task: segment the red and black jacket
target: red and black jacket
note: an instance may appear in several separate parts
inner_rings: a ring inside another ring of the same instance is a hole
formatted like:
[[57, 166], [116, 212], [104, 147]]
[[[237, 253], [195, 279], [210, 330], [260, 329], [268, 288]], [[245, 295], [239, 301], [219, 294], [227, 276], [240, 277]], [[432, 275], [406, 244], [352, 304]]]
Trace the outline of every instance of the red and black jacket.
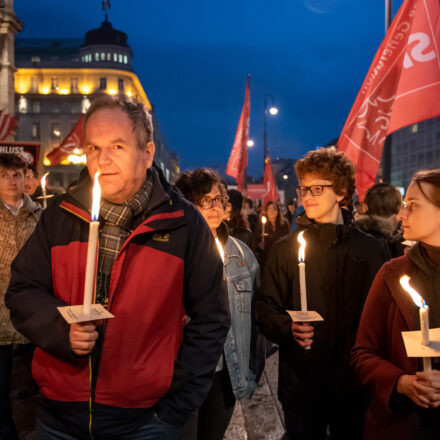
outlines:
[[[147, 218], [130, 235], [115, 259], [110, 282], [109, 309], [116, 317], [107, 321], [101, 348], [99, 366], [92, 378], [89, 358], [77, 358], [70, 349], [68, 327], [57, 311], [57, 306], [82, 304], [90, 213], [90, 179], [86, 179], [73, 191], [57, 198], [45, 211], [35, 231], [12, 265], [12, 276], [6, 299], [14, 326], [37, 346], [33, 361], [33, 375], [44, 396], [55, 401], [85, 402], [91, 399], [96, 403], [121, 408], [148, 408], [155, 405], [160, 417], [173, 425], [181, 425], [196, 407], [200, 406], [210, 386], [214, 370], [220, 356], [230, 323], [227, 294], [223, 279], [223, 268], [210, 230], [197, 210], [166, 182], [160, 171], [156, 169]], [[176, 361], [187, 379], [177, 387], [172, 382]], [[192, 319], [184, 326], [185, 314]]]

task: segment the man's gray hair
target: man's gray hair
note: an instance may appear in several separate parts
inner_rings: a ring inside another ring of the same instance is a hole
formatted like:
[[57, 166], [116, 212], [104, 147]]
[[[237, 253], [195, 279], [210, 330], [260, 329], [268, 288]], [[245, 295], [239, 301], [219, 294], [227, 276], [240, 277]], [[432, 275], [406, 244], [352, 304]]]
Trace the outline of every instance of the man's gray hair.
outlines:
[[137, 139], [138, 148], [143, 150], [148, 142], [153, 141], [153, 130], [152, 117], [149, 111], [145, 109], [144, 105], [142, 103], [138, 103], [122, 95], [115, 96], [107, 95], [103, 95], [92, 102], [84, 117], [84, 133], [88, 121], [92, 114], [102, 109], [110, 109], [112, 108], [119, 109], [127, 114], [131, 122], [133, 130]]

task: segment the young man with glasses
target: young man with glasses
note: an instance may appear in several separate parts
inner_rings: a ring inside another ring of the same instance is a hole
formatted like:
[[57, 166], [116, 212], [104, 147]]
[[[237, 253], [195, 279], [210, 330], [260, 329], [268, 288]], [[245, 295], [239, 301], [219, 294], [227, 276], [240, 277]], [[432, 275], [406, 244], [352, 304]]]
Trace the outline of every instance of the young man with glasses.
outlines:
[[[310, 439], [316, 440], [325, 439], [328, 428], [332, 439], [361, 439], [365, 400], [356, 382], [349, 363], [350, 355], [364, 302], [374, 276], [387, 257], [382, 243], [353, 227], [352, 202], [355, 185], [353, 164], [334, 148], [322, 148], [310, 152], [295, 164], [299, 184], [297, 193], [306, 212], [297, 219], [298, 231], [274, 245], [263, 273], [262, 284], [257, 301], [257, 312], [259, 324], [267, 337], [280, 346], [279, 381], [278, 396], [283, 406], [288, 434], [296, 440]], [[302, 230], [306, 241], [305, 263], [308, 309], [316, 311], [325, 319], [322, 323], [293, 323], [285, 310], [301, 310], [299, 285], [297, 236]]]

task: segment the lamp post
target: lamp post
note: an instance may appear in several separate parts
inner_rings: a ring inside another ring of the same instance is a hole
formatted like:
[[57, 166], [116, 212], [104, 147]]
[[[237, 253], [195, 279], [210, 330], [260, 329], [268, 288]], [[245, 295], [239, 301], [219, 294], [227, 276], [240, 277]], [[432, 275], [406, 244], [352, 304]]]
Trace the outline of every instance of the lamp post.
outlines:
[[[278, 113], [278, 108], [274, 105], [275, 101], [272, 95], [266, 94], [264, 102], [264, 141], [263, 143], [264, 147], [263, 168], [263, 174], [264, 172], [265, 166], [265, 162], [267, 155], [268, 151], [267, 146], [267, 113], [268, 113], [273, 116], [277, 115]], [[268, 102], [269, 98], [272, 102], [272, 106], [268, 107]]]

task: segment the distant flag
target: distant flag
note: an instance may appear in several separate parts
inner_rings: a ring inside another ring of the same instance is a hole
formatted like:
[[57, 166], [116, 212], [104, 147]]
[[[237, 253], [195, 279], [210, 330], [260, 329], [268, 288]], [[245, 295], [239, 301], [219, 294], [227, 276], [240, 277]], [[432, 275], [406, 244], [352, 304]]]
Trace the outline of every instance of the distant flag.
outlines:
[[245, 178], [248, 158], [247, 153], [249, 136], [250, 116], [250, 76], [249, 74], [247, 81], [245, 92], [245, 99], [238, 125], [234, 142], [230, 155], [226, 169], [226, 174], [236, 179], [238, 190], [241, 191], [245, 184]]
[[381, 158], [383, 146], [387, 135], [403, 127], [440, 115], [440, 59], [439, 55], [440, 31], [440, 0], [405, 0], [402, 5], [377, 52], [344, 126], [338, 141], [338, 149], [344, 152], [356, 165], [356, 183], [360, 201], [364, 198], [367, 189], [374, 184]]
[[62, 141], [60, 145], [51, 151], [47, 156], [50, 161], [52, 166], [58, 165], [74, 151], [74, 149], [82, 149], [82, 142], [83, 120], [84, 115], [81, 115], [74, 127], [64, 140]]
[[264, 207], [268, 202], [273, 201], [278, 201], [278, 194], [277, 190], [269, 155], [265, 160], [265, 169], [264, 174], [263, 185], [265, 189], [265, 195], [262, 201]]
[[111, 7], [110, 0], [105, 0], [101, 2], [103, 11], [109, 10]]
[[2, 110], [0, 110], [0, 141], [4, 141], [15, 128], [16, 128], [17, 124], [17, 120], [15, 116], [6, 113]]

